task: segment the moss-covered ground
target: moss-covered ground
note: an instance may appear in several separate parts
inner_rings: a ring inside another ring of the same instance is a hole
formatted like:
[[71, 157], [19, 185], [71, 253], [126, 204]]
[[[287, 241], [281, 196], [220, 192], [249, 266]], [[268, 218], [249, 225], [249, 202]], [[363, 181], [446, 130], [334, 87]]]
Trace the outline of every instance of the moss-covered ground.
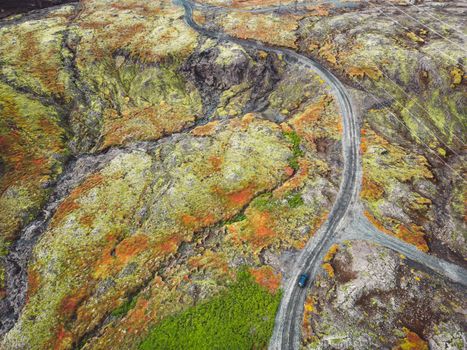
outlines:
[[224, 349], [265, 349], [272, 333], [275, 315], [282, 294], [278, 291], [273, 295], [263, 287], [257, 284], [249, 272], [244, 268], [238, 272], [236, 281], [225, 290], [209, 301], [190, 308], [179, 314], [168, 317], [154, 327], [140, 346], [140, 350], [153, 350], [160, 349], [168, 350], [189, 349], [193, 350]]

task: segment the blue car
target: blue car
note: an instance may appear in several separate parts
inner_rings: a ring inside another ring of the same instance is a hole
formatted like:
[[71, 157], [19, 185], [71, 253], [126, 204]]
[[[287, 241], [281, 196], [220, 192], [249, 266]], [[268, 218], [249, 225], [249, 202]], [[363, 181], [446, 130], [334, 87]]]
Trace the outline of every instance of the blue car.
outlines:
[[306, 286], [308, 279], [308, 274], [302, 274], [299, 276], [298, 283], [299, 287], [304, 288]]

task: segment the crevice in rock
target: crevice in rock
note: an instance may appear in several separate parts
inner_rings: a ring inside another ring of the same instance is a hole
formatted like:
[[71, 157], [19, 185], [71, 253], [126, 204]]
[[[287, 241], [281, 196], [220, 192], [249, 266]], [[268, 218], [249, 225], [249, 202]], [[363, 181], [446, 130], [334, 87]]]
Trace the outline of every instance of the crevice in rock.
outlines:
[[50, 221], [55, 211], [64, 198], [90, 174], [103, 168], [107, 162], [118, 154], [120, 150], [114, 150], [97, 156], [85, 156], [70, 161], [65, 167], [65, 169], [46, 205], [42, 210], [38, 217], [24, 228], [18, 238], [12, 245], [9, 253], [4, 259], [6, 271], [6, 288], [7, 292], [5, 298], [0, 301], [0, 335], [4, 334], [13, 327], [18, 318], [26, 300], [27, 290], [27, 267], [34, 247], [38, 239], [47, 228]]

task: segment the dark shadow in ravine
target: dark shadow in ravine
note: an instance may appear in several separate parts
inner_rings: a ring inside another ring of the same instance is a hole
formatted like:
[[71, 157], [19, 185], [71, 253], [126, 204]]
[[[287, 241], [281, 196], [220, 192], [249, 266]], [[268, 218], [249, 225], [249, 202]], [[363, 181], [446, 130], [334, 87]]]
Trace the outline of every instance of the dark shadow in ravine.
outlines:
[[78, 2], [75, 0], [2, 0], [0, 3], [0, 19], [16, 14], [25, 13], [33, 10], [42, 9], [49, 7], [73, 2]]

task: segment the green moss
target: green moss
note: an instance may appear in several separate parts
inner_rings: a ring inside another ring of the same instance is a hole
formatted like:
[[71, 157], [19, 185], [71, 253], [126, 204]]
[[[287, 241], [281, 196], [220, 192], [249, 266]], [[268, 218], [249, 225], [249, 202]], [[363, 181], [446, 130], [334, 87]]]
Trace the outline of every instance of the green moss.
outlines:
[[172, 316], [164, 320], [156, 326], [142, 343], [139, 349], [146, 350], [162, 349], [166, 350], [173, 349], [257, 349], [266, 348], [273, 329], [275, 314], [281, 298], [281, 293], [271, 294], [265, 289], [257, 284], [246, 270], [242, 268], [237, 275], [237, 281], [221, 294], [210, 301], [191, 308], [177, 315]]
[[272, 198], [272, 194], [270, 193], [266, 193], [259, 196], [252, 202], [252, 206], [261, 211], [271, 210], [277, 207], [278, 206], [278, 202], [276, 199]]
[[301, 139], [295, 131], [290, 131], [292, 132], [285, 132], [284, 134], [286, 138], [292, 145], [292, 147], [293, 157], [289, 159], [289, 166], [295, 170], [296, 171], [297, 171], [299, 167], [298, 158], [302, 156], [304, 154], [300, 147]]
[[294, 194], [289, 194], [287, 197], [287, 201], [290, 207], [292, 208], [296, 208], [304, 204], [304, 202], [302, 198], [301, 193], [292, 193]]
[[289, 161], [289, 166], [296, 171], [299, 169], [299, 164], [297, 159], [295, 158], [291, 158]]
[[227, 225], [233, 224], [233, 223], [242, 221], [246, 219], [246, 215], [244, 213], [240, 213], [236, 215], [229, 220], [228, 220], [224, 223]]
[[303, 151], [300, 148], [300, 144], [301, 140], [297, 133], [293, 131], [289, 132], [286, 132], [284, 133], [286, 137], [293, 146], [293, 150], [294, 156], [301, 156], [303, 155]]
[[137, 298], [135, 297], [131, 298], [130, 298], [125, 302], [117, 308], [111, 312], [111, 315], [115, 317], [120, 317], [126, 315], [128, 312], [129, 311], [135, 307], [136, 305]]

